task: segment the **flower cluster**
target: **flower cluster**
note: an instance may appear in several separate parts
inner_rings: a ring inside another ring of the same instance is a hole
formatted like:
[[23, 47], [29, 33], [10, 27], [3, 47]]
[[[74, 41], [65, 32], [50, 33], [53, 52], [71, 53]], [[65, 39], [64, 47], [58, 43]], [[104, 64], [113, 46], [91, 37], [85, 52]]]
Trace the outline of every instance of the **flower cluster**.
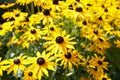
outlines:
[[[19, 8], [15, 9], [5, 12], [2, 16], [5, 22], [0, 25], [0, 44], [1, 48], [4, 44], [9, 49], [6, 55], [8, 57], [1, 57], [0, 68], [0, 76], [4, 76], [3, 72], [7, 70], [7, 75], [13, 74], [13, 75], [18, 77], [18, 73], [20, 70], [22, 74], [19, 78], [26, 80], [36, 80], [36, 79], [40, 80], [50, 76], [52, 80], [55, 78], [55, 75], [58, 71], [60, 67], [63, 71], [66, 70], [63, 75], [68, 76], [74, 75], [75, 72], [81, 70], [85, 70], [85, 72], [89, 74], [86, 79], [93, 80], [91, 79], [100, 80], [111, 80], [107, 71], [109, 71], [108, 67], [109, 63], [106, 59], [106, 53], [107, 55], [106, 49], [110, 48], [113, 43], [116, 47], [120, 47], [120, 39], [119, 41], [120, 33], [120, 1], [118, 0], [62, 0], [16, 0], [15, 3], [1, 4], [0, 8], [8, 9], [9, 7], [17, 5], [24, 6], [26, 10], [26, 12]], [[115, 37], [119, 37], [111, 43], [110, 40]], [[84, 78], [79, 76], [80, 80], [84, 80]]]

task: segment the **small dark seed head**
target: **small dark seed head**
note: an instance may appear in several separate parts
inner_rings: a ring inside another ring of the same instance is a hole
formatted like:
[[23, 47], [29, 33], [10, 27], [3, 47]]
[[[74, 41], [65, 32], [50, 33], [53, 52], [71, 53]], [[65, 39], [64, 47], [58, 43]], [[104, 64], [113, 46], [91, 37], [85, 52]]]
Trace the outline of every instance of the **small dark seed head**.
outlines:
[[45, 16], [49, 16], [50, 14], [50, 13], [49, 9], [45, 9], [43, 12], [43, 13]]
[[58, 0], [53, 0], [53, 4], [55, 5], [58, 5]]
[[28, 72], [28, 76], [32, 76], [34, 74], [32, 72]]
[[120, 9], [119, 7], [116, 7], [116, 9]]
[[74, 4], [75, 5], [77, 5], [76, 1]]
[[87, 25], [87, 22], [85, 21], [82, 22], [83, 25]]
[[103, 20], [102, 19], [101, 15], [100, 17], [98, 17], [99, 20]]
[[20, 59], [14, 59], [14, 64], [20, 64]]
[[19, 17], [21, 15], [18, 13], [14, 15], [17, 17]]
[[92, 4], [88, 3], [87, 6], [92, 6]]
[[23, 29], [22, 26], [19, 26], [18, 29], [21, 30]]
[[102, 42], [103, 42], [103, 39], [99, 38], [99, 41]]
[[30, 33], [35, 34], [36, 32], [36, 30], [34, 29], [30, 31], [32, 32]]
[[104, 12], [108, 12], [108, 9], [106, 8], [105, 7]]
[[56, 43], [62, 43], [64, 40], [65, 39], [61, 36], [58, 36], [56, 39]]
[[72, 56], [70, 52], [67, 52], [67, 54], [65, 54], [65, 58], [70, 59]]
[[95, 29], [93, 32], [93, 33], [98, 34], [98, 30]]
[[8, 20], [10, 21], [14, 21], [15, 19], [13, 17]]
[[101, 65], [103, 64], [102, 61], [98, 61], [98, 64]]
[[50, 27], [50, 30], [53, 31], [55, 29], [52, 27]]
[[75, 0], [78, 2], [80, 2], [80, 0]]
[[82, 12], [83, 11], [82, 7], [76, 7], [75, 11], [78, 12]]
[[1, 31], [3, 29], [1, 25], [0, 28]]
[[107, 80], [107, 79], [103, 77], [102, 80]]
[[72, 10], [73, 10], [73, 6], [71, 5], [69, 5], [69, 9]]
[[87, 62], [86, 65], [89, 65], [91, 63]]
[[25, 19], [25, 22], [29, 22], [29, 18], [27, 16]]
[[45, 59], [40, 57], [40, 58], [37, 59], [37, 64], [42, 65], [45, 63]]
[[102, 4], [101, 7], [104, 8], [105, 8], [104, 4]]

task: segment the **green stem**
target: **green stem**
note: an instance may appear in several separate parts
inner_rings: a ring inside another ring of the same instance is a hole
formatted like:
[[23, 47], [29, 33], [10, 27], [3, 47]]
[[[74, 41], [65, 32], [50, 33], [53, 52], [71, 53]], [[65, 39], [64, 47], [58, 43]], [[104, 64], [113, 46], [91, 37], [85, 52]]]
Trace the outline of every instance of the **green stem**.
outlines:
[[65, 75], [68, 73], [68, 69], [66, 67], [64, 78], [63, 80], [66, 80], [67, 76]]
[[31, 3], [31, 13], [34, 14], [35, 13], [34, 10], [34, 3]]
[[38, 12], [40, 12], [40, 10], [39, 6], [37, 6]]
[[27, 4], [26, 6], [26, 13], [27, 11], [30, 15], [31, 14], [30, 10]]

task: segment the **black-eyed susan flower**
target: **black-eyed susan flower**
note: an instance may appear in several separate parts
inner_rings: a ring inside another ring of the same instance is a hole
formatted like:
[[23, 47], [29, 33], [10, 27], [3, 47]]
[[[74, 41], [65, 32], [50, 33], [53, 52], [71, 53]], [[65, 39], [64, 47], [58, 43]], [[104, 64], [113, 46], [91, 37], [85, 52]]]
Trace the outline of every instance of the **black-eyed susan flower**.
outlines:
[[107, 67], [109, 63], [105, 61], [103, 60], [105, 60], [105, 56], [102, 57], [98, 56], [95, 54], [93, 58], [92, 56], [92, 62], [94, 65], [95, 66], [96, 66], [98, 72], [103, 72], [105, 68], [105, 70], [109, 70], [108, 69]]
[[33, 71], [31, 70], [29, 70], [29, 68], [25, 70], [24, 73], [23, 79], [26, 80], [35, 80], [37, 78]]
[[108, 76], [108, 74], [106, 73], [101, 75], [98, 77], [99, 78], [95, 80], [111, 80]]
[[94, 41], [90, 44], [89, 49], [103, 55], [104, 53], [105, 49], [110, 48], [111, 44], [108, 42], [107, 38], [100, 37]]
[[26, 5], [34, 1], [32, 0], [16, 0], [16, 3], [19, 3], [21, 5]]
[[93, 78], [96, 79], [103, 74], [103, 70], [102, 72], [98, 72], [98, 69], [95, 65], [95, 68], [90, 68], [87, 70], [89, 74], [93, 75]]
[[16, 57], [12, 59], [5, 60], [3, 63], [7, 68], [7, 74], [9, 74], [13, 71], [15, 76], [16, 74], [17, 76], [17, 73], [18, 69], [22, 70], [23, 72], [26, 67], [25, 64], [27, 64], [26, 60], [25, 62], [26, 56], [19, 56], [17, 57]]
[[57, 17], [60, 17], [58, 16], [56, 16], [55, 12], [50, 10], [51, 9], [46, 8], [45, 9], [44, 8], [42, 12], [40, 12], [39, 17], [42, 18], [40, 19], [44, 21], [43, 22], [44, 26], [45, 24], [50, 25], [48, 24], [53, 24], [53, 19], [55, 19], [56, 18], [57, 20]]
[[66, 31], [62, 31], [61, 33], [61, 31], [57, 33], [50, 36], [51, 37], [49, 37], [45, 39], [49, 41], [45, 42], [44, 46], [45, 45], [46, 45], [49, 47], [45, 50], [50, 51], [51, 51], [56, 54], [57, 53], [64, 52], [62, 53], [67, 53], [67, 48], [75, 49], [74, 48], [74, 46], [73, 45], [77, 43], [75, 42], [70, 41], [74, 39], [75, 38], [70, 38], [70, 35], [65, 33], [67, 32]]
[[7, 69], [7, 68], [4, 64], [4, 60], [2, 61], [1, 62], [2, 58], [0, 56], [0, 76], [3, 76], [3, 71]]
[[5, 9], [11, 7], [15, 5], [15, 3], [4, 3], [6, 4], [1, 4], [0, 7], [1, 8]]
[[95, 68], [94, 63], [93, 65], [91, 58], [90, 60], [90, 56], [86, 56], [88, 57], [85, 59], [83, 59], [83, 63], [80, 63], [87, 68], [87, 70], [88, 72], [90, 68]]
[[12, 26], [13, 22], [5, 22], [1, 25], [0, 26], [0, 35], [2, 36], [6, 34], [6, 33], [10, 31], [11, 32], [13, 28], [13, 24]]
[[41, 37], [41, 33], [40, 29], [35, 28], [32, 26], [20, 37], [23, 38], [28, 41], [33, 42], [31, 41], [39, 40]]
[[77, 68], [80, 63], [80, 59], [82, 59], [83, 58], [81, 54], [76, 50], [69, 49], [67, 52], [68, 53], [65, 53], [57, 54], [57, 58], [58, 57], [56, 61], [57, 62], [61, 61], [60, 66], [63, 66], [63, 69], [68, 68], [71, 72], [74, 64]]
[[44, 74], [48, 77], [49, 76], [47, 68], [48, 69], [54, 71], [55, 71], [55, 67], [53, 67], [57, 64], [53, 61], [55, 58], [55, 56], [51, 56], [51, 53], [47, 53], [44, 51], [41, 53], [38, 52], [36, 53], [37, 57], [29, 57], [28, 59], [28, 63], [32, 64], [27, 68], [30, 70], [32, 70], [39, 80], [41, 80], [41, 77], [45, 75]]
[[113, 42], [117, 45], [115, 46], [120, 48], [120, 40], [118, 40], [116, 41]]
[[57, 33], [62, 29], [56, 26], [58, 25], [56, 25], [50, 24], [52, 25], [45, 26], [42, 31], [44, 36], [49, 35], [53, 35]]

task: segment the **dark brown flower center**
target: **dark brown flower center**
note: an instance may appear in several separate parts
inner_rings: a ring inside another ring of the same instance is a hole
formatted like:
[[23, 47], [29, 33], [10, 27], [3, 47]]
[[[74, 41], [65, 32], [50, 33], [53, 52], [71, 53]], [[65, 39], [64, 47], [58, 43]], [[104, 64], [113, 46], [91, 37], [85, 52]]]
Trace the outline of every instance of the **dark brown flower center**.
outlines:
[[36, 30], [34, 29], [30, 31], [32, 32], [30, 33], [35, 34], [36, 32]]
[[21, 15], [18, 13], [14, 15], [17, 17], [19, 17]]
[[75, 0], [78, 2], [80, 2], [80, 0]]
[[119, 7], [116, 7], [116, 9], [120, 9]]
[[55, 29], [52, 27], [50, 27], [50, 30], [53, 31]]
[[40, 57], [40, 58], [37, 59], [37, 64], [42, 65], [45, 63], [45, 59]]
[[78, 12], [82, 12], [83, 11], [82, 7], [76, 7], [75, 11]]
[[87, 25], [87, 22], [85, 21], [82, 22], [83, 25]]
[[14, 64], [20, 64], [20, 59], [14, 59]]
[[104, 12], [108, 12], [108, 9], [106, 8], [105, 7]]
[[23, 29], [22, 26], [19, 26], [18, 29], [21, 30]]
[[14, 21], [15, 20], [12, 16], [9, 20], [10, 21]]
[[95, 29], [93, 32], [93, 33], [98, 34], [98, 30]]
[[0, 30], [2, 30], [3, 29], [0, 25]]
[[49, 16], [50, 14], [50, 13], [49, 9], [45, 9], [43, 12], [43, 13], [45, 16]]
[[65, 58], [70, 59], [72, 56], [70, 52], [67, 52], [67, 54], [65, 54]]
[[98, 64], [101, 65], [104, 63], [102, 61], [98, 61]]
[[71, 5], [69, 5], [68, 9], [73, 10], [73, 6]]
[[104, 4], [102, 4], [101, 7], [104, 8], [105, 8]]
[[99, 38], [99, 41], [102, 42], [103, 42], [103, 39]]
[[99, 20], [103, 20], [102, 19], [101, 15], [100, 17], [98, 17]]
[[28, 72], [28, 76], [32, 76], [34, 74], [32, 72]]
[[87, 62], [86, 65], [89, 65], [91, 63]]
[[58, 0], [53, 0], [53, 4], [55, 5], [58, 5]]
[[58, 36], [56, 39], [56, 43], [62, 43], [64, 40], [65, 39], [61, 36]]
[[102, 80], [108, 80], [106, 78], [102, 78]]
[[92, 4], [88, 3], [87, 6], [92, 6]]

